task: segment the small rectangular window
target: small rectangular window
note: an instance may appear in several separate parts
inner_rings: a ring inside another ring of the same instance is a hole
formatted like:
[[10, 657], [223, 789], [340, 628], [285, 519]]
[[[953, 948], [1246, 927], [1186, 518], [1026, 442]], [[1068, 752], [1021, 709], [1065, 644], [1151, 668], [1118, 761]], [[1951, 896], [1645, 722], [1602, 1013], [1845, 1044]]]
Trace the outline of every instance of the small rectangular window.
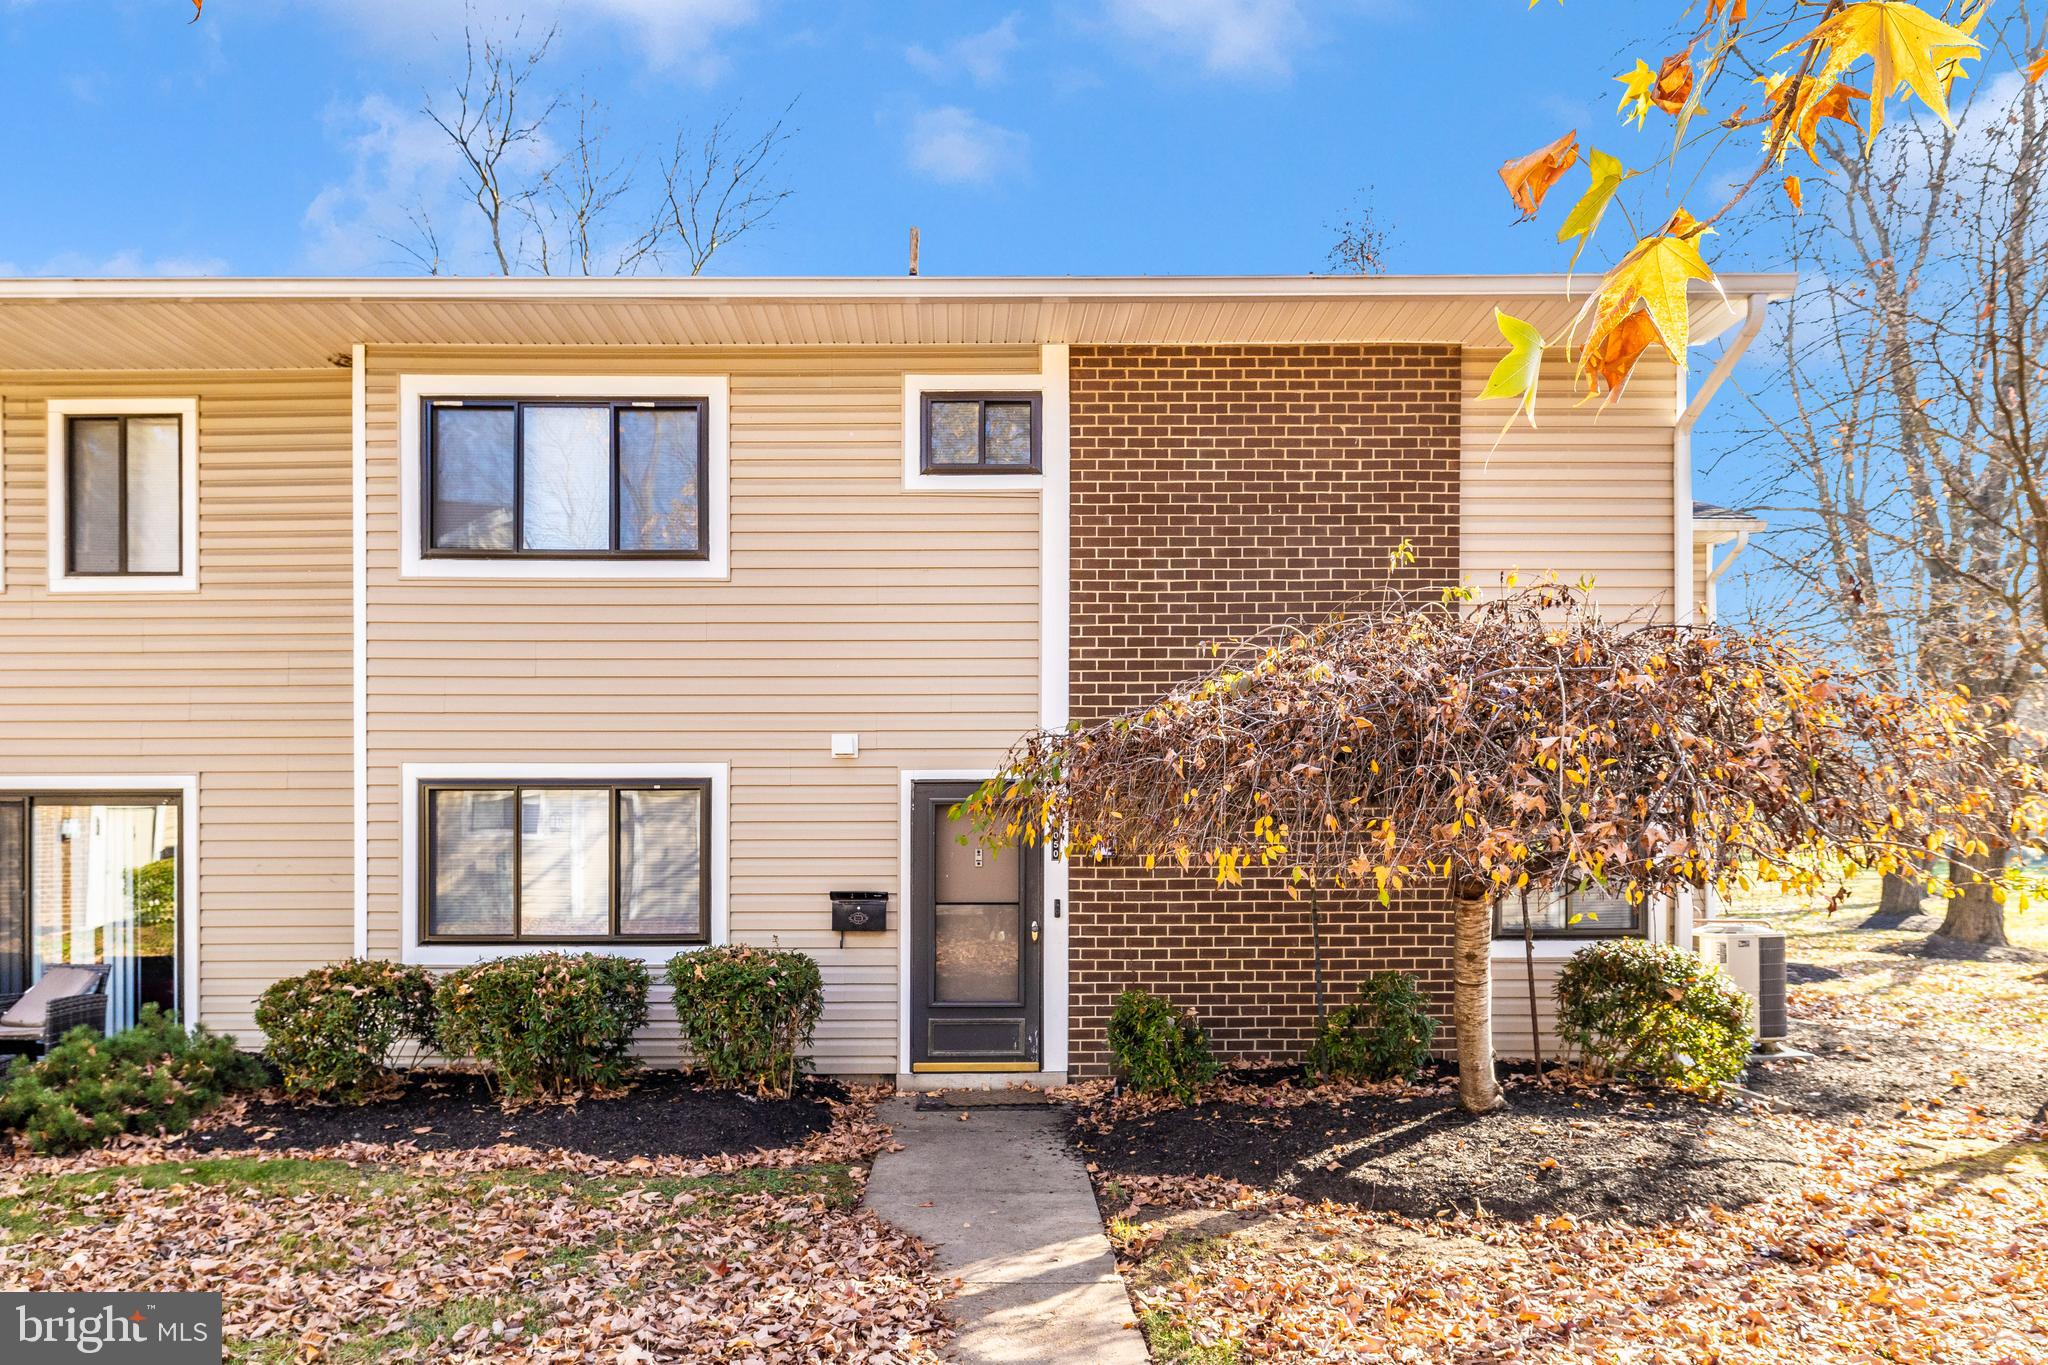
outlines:
[[1041, 471], [1041, 431], [1040, 400], [1037, 394], [980, 394], [934, 393], [923, 397], [922, 473], [1034, 474]]
[[182, 572], [182, 422], [178, 415], [110, 415], [69, 417], [67, 427], [66, 570], [75, 576], [176, 576]]
[[424, 787], [423, 937], [429, 941], [702, 943], [708, 941], [710, 789], [706, 780], [659, 783], [437, 784]]
[[[1531, 935], [1540, 938], [1583, 939], [1641, 936], [1644, 932], [1643, 902], [1631, 905], [1620, 892], [1585, 884], [1566, 895], [1553, 892], [1531, 892], [1527, 899]], [[1496, 911], [1496, 937], [1519, 938], [1523, 935], [1523, 903], [1520, 894], [1511, 892], [1502, 898]]]
[[705, 559], [702, 519], [707, 496], [707, 400], [474, 400], [428, 399], [424, 426], [426, 507], [423, 552], [428, 557], [603, 559], [611, 558]]

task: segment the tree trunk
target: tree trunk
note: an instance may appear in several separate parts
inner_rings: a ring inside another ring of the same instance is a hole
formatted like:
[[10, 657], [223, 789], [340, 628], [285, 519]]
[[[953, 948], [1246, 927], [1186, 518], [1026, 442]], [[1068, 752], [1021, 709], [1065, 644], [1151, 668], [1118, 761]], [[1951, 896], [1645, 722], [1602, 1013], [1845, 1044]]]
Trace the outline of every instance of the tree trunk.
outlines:
[[1459, 1070], [1459, 1097], [1462, 1108], [1471, 1113], [1486, 1113], [1506, 1106], [1496, 1078], [1491, 1019], [1491, 967], [1492, 921], [1490, 887], [1476, 878], [1454, 884], [1454, 1022]]
[[1525, 977], [1534, 1067], [1538, 1083], [1547, 1086], [1540, 1036], [1540, 1014], [1537, 995], [1533, 945], [1533, 929], [1528, 912], [1528, 891], [1524, 888], [1520, 893], [1525, 961]]
[[1885, 914], [1908, 915], [1918, 913], [1921, 907], [1923, 891], [1920, 885], [1909, 879], [1889, 872], [1883, 876], [1879, 913]]
[[1966, 943], [1989, 946], [2007, 946], [2009, 942], [2005, 930], [2004, 907], [1993, 898], [1993, 891], [2009, 857], [2009, 849], [1998, 844], [1977, 868], [1988, 880], [1961, 883], [1956, 894], [1950, 898], [1944, 920], [1937, 932], [1940, 936]]

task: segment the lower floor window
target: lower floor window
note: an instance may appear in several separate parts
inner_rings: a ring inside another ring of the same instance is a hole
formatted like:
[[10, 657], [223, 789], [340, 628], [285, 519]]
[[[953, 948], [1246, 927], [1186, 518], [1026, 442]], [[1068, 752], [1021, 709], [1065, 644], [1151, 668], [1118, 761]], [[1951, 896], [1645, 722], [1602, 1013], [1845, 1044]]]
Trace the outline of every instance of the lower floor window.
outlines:
[[[1630, 904], [1620, 892], [1587, 885], [1563, 894], [1555, 891], [1531, 892], [1525, 900], [1530, 933], [1535, 937], [1560, 938], [1601, 938], [1643, 935], [1644, 903]], [[1496, 937], [1521, 938], [1524, 932], [1524, 898], [1515, 892], [1502, 898], [1496, 910]]]
[[425, 787], [424, 936], [430, 940], [569, 942], [586, 941], [708, 942], [710, 791], [705, 780], [658, 783], [436, 784]]
[[142, 1005], [155, 1003], [169, 1013], [177, 1010], [178, 900], [181, 803], [175, 796], [0, 793], [0, 995], [19, 995], [49, 970], [64, 965], [106, 965], [107, 1029], [110, 1034], [133, 1024]]

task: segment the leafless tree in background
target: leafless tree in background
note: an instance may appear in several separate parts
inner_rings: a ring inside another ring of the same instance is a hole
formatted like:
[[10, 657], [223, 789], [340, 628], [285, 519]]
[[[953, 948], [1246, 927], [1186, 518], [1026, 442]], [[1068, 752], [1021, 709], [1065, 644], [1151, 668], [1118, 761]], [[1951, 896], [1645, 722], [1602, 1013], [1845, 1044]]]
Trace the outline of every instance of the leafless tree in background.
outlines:
[[1389, 232], [1378, 220], [1371, 200], [1371, 190], [1364, 191], [1340, 221], [1326, 226], [1337, 236], [1325, 260], [1330, 273], [1377, 276], [1387, 274], [1386, 255], [1389, 244]]
[[[699, 135], [678, 127], [666, 151], [640, 149], [614, 154], [604, 102], [588, 93], [573, 96], [544, 84], [546, 63], [558, 29], [527, 42], [519, 25], [501, 39], [487, 31], [472, 11], [465, 27], [463, 72], [450, 94], [426, 99], [422, 110], [458, 153], [463, 189], [485, 227], [497, 271], [502, 274], [623, 275], [678, 266], [699, 275], [718, 251], [767, 223], [791, 192], [775, 179], [780, 157], [792, 135], [788, 107], [756, 134], [738, 130], [736, 109], [717, 118]], [[396, 243], [418, 267], [437, 275], [449, 264], [430, 206], [421, 201], [408, 209], [411, 237]]]
[[[2048, 158], [2048, 89], [2008, 77], [1972, 86], [1955, 131], [1924, 114], [1892, 130], [1868, 161], [1848, 126], [1830, 123], [1819, 144], [1824, 174], [1805, 177], [1806, 211], [1787, 220], [1802, 290], [1788, 307], [1786, 399], [1756, 405], [1764, 424], [1753, 443], [1772, 472], [1753, 494], [1781, 526], [1764, 547], [1793, 589], [1770, 612], [1778, 620], [1840, 637], [1899, 686], [1957, 683], [2023, 710], [2036, 709], [2048, 660], [2048, 426], [2037, 425], [2031, 399], [2048, 360], [2048, 219], [2040, 183]], [[2003, 911], [1985, 884], [1952, 898], [1940, 933], [1969, 943], [2004, 944]], [[2021, 4], [1985, 40], [2022, 64], [2048, 37]], [[1917, 907], [1913, 889], [1888, 881], [1885, 909]]]

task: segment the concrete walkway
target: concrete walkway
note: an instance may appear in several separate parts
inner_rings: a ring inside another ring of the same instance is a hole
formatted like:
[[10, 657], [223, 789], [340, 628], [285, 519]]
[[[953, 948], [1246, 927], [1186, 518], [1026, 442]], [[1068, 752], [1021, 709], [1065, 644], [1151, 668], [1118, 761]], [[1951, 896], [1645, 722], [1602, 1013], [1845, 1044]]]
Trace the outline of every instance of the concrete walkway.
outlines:
[[1149, 1356], [1118, 1273], [1085, 1169], [1064, 1140], [1060, 1111], [1049, 1105], [1008, 1106], [994, 1093], [962, 1094], [955, 1107], [929, 1097], [897, 1096], [880, 1110], [904, 1150], [879, 1154], [867, 1186], [865, 1202], [876, 1214], [933, 1246], [943, 1273], [963, 1282], [945, 1306], [960, 1329], [951, 1356], [961, 1362], [1098, 1362], [1102, 1365], [1146, 1365]]

